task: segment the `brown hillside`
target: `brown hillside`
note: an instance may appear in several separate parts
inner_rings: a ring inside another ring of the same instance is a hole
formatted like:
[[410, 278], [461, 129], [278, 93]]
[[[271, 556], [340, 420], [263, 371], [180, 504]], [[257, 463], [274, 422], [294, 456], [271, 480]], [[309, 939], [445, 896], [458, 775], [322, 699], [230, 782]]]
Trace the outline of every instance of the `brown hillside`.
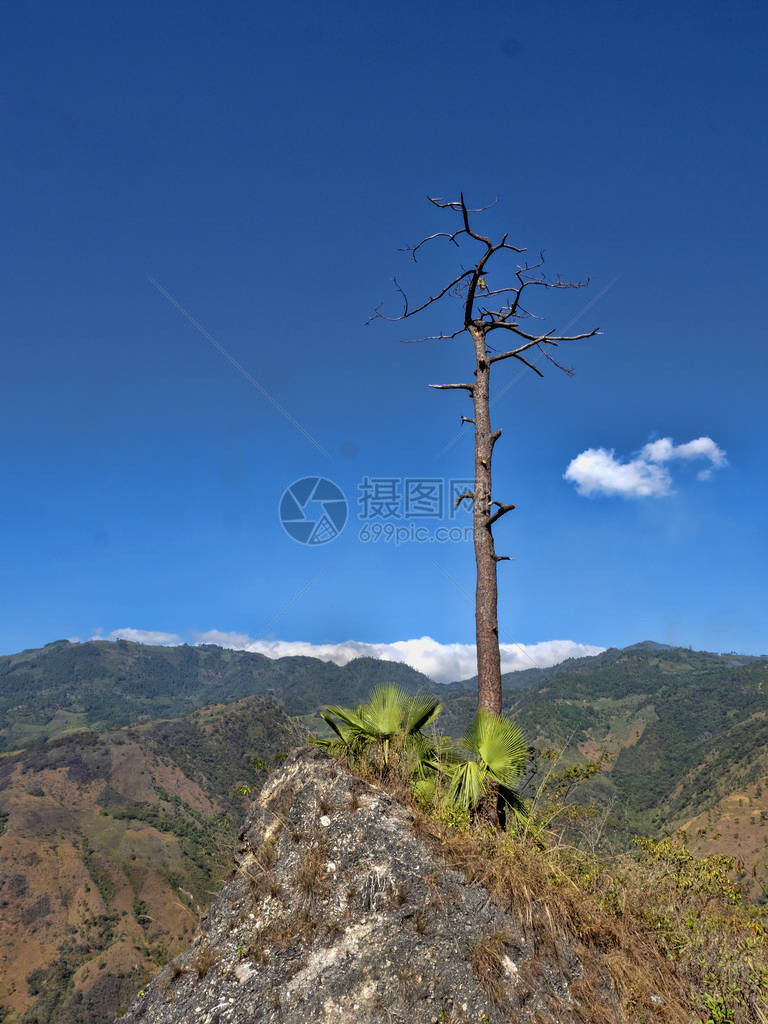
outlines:
[[251, 758], [269, 760], [295, 743], [296, 732], [289, 719], [265, 697], [251, 697], [225, 707], [208, 708], [187, 717], [99, 734], [83, 731], [0, 760], [0, 938], [0, 1005], [16, 1019], [75, 1024], [108, 1020], [154, 969], [187, 942], [207, 905], [229, 869], [233, 835], [242, 816], [243, 798], [237, 794], [237, 784], [257, 778]]

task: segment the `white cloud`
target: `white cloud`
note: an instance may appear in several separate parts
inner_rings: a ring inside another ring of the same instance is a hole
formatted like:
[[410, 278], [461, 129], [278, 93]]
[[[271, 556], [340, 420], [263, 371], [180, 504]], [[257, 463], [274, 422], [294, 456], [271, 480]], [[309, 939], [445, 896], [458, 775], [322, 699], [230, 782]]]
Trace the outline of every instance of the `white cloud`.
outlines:
[[[270, 639], [254, 639], [243, 633], [214, 630], [193, 634], [193, 640], [186, 640], [178, 634], [161, 631], [121, 628], [105, 634], [100, 630], [91, 640], [114, 641], [120, 639], [151, 645], [175, 646], [190, 642], [197, 645], [212, 644], [234, 650], [247, 650], [273, 659], [296, 656], [312, 657], [342, 666], [356, 658], [365, 657], [408, 664], [437, 682], [447, 683], [476, 675], [476, 653], [474, 644], [444, 644], [428, 636], [389, 643], [374, 643], [350, 640], [337, 643], [317, 644], [305, 641], [289, 641]], [[595, 655], [604, 651], [604, 647], [567, 640], [553, 640], [530, 644], [501, 643], [500, 647], [502, 672], [509, 672], [527, 669], [551, 667], [567, 659]], [[71, 638], [69, 642], [80, 643], [79, 638]]]
[[574, 483], [579, 494], [586, 496], [604, 495], [631, 498], [667, 496], [673, 492], [672, 477], [666, 464], [672, 461], [706, 459], [710, 464], [696, 475], [700, 481], [710, 480], [713, 470], [728, 465], [726, 453], [709, 437], [701, 437], [677, 446], [669, 437], [647, 443], [632, 459], [622, 461], [615, 456], [615, 449], [590, 448], [576, 456], [566, 468], [564, 479]]
[[226, 632], [218, 630], [210, 630], [203, 633], [194, 633], [194, 642], [197, 644], [212, 644], [231, 649], [240, 650], [246, 649], [253, 642], [247, 634], [232, 632]]
[[662, 438], [645, 445], [641, 451], [640, 456], [649, 462], [660, 463], [678, 459], [689, 460], [701, 458], [709, 459], [713, 468], [720, 468], [727, 465], [727, 455], [711, 438], [704, 436], [676, 446], [671, 438]]
[[138, 643], [154, 645], [175, 646], [185, 643], [184, 639], [176, 634], [159, 631], [144, 630], [131, 628], [115, 629], [107, 635], [97, 634], [90, 639], [95, 640], [104, 640], [113, 641], [122, 639]]
[[623, 463], [617, 460], [613, 450], [599, 448], [585, 450], [572, 460], [565, 471], [564, 479], [575, 484], [578, 492], [585, 496], [601, 494], [634, 497], [664, 496], [671, 493], [671, 477], [666, 469], [639, 459]]
[[[472, 676], [476, 673], [476, 657], [474, 644], [443, 644], [428, 636], [389, 643], [370, 643], [351, 640], [333, 644], [315, 644], [303, 641], [253, 640], [243, 634], [212, 630], [195, 636], [197, 643], [213, 643], [225, 647], [259, 653], [271, 658], [294, 656], [313, 657], [343, 665], [358, 657], [370, 657], [409, 664], [438, 682], [445, 683]], [[605, 648], [568, 641], [554, 640], [530, 645], [501, 644], [502, 671], [506, 672], [535, 667], [549, 667], [571, 657], [580, 657], [599, 653]]]

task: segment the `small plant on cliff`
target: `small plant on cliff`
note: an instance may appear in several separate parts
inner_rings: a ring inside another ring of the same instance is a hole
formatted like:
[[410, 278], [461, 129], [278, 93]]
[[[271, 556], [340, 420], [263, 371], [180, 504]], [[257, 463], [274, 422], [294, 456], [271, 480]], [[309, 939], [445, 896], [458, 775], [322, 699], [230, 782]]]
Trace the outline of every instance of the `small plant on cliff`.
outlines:
[[[584, 811], [573, 802], [574, 790], [601, 770], [604, 758], [560, 766], [564, 751], [539, 751], [550, 767], [527, 766], [531, 780], [544, 776], [528, 809], [520, 796], [529, 753], [520, 730], [510, 721], [481, 711], [464, 740], [464, 751], [451, 750], [439, 736], [427, 737], [403, 727], [385, 730], [370, 727], [373, 701], [354, 710], [327, 709], [336, 738], [322, 743], [346, 759], [353, 772], [378, 783], [413, 808], [414, 826], [467, 881], [484, 885], [496, 903], [526, 923], [545, 955], [557, 956], [563, 939], [575, 944], [583, 974], [570, 985], [579, 1020], [625, 1020], [640, 1024], [747, 1024], [768, 1021], [768, 925], [765, 908], [747, 905], [732, 878], [734, 865], [724, 856], [696, 857], [688, 847], [685, 835], [639, 839], [633, 853], [603, 859], [587, 833], [579, 835]], [[472, 965], [492, 997], [504, 990], [504, 942], [498, 934], [482, 937], [469, 948]], [[524, 828], [488, 828], [488, 819], [502, 825], [493, 807], [500, 792], [514, 825], [529, 815]], [[434, 922], [422, 911], [411, 923], [417, 935], [428, 934]], [[606, 1006], [606, 977], [615, 996], [616, 1007]], [[349, 812], [360, 806], [353, 786]], [[433, 753], [420, 759], [417, 752], [431, 747]]]
[[713, 997], [706, 992], [702, 998], [705, 1009], [708, 1015], [705, 1021], [698, 1020], [695, 1024], [734, 1024], [734, 1020], [732, 1012], [727, 1008], [724, 1001], [721, 996]]
[[209, 946], [204, 946], [199, 952], [193, 961], [192, 966], [197, 973], [199, 978], [204, 978], [217, 962], [218, 958], [216, 951]]
[[470, 756], [438, 759], [434, 763], [435, 768], [448, 776], [450, 780], [446, 796], [447, 802], [473, 814], [494, 794], [516, 820], [521, 822], [527, 820], [527, 807], [515, 788], [525, 771], [528, 759], [528, 748], [522, 732], [516, 724], [506, 718], [481, 709], [477, 714], [461, 743]]
[[432, 695], [411, 695], [391, 683], [376, 688], [367, 702], [353, 709], [336, 706], [328, 706], [320, 715], [336, 734], [335, 738], [315, 740], [332, 752], [379, 762], [385, 775], [389, 770], [393, 753], [413, 753], [417, 762], [429, 756], [433, 751], [433, 746], [423, 734], [425, 727], [435, 720], [441, 709], [440, 701]]
[[412, 695], [389, 683], [374, 690], [369, 701], [354, 708], [330, 706], [320, 715], [335, 733], [334, 737], [314, 740], [331, 752], [346, 758], [352, 767], [378, 770], [381, 777], [393, 777], [391, 770], [405, 783], [409, 783], [415, 796], [424, 805], [441, 804], [444, 810], [454, 810], [461, 815], [475, 817], [482, 807], [495, 803], [494, 818], [503, 828], [509, 811], [517, 823], [527, 820], [527, 807], [515, 788], [527, 765], [528, 749], [521, 730], [510, 720], [481, 708], [462, 742], [463, 751], [454, 750], [446, 737], [425, 736], [423, 730], [436, 719], [442, 707], [433, 695]]

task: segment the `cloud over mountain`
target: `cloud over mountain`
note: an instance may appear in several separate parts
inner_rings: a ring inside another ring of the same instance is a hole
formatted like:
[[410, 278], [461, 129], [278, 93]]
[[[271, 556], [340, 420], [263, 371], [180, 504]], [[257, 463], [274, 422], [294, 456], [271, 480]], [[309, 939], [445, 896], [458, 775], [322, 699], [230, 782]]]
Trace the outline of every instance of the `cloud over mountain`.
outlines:
[[[436, 681], [444, 683], [476, 675], [476, 656], [474, 644], [444, 644], [428, 636], [388, 643], [370, 643], [351, 640], [333, 644], [315, 644], [303, 641], [263, 640], [252, 640], [244, 634], [212, 630], [195, 636], [197, 643], [212, 643], [239, 650], [245, 649], [274, 658], [293, 656], [313, 657], [343, 665], [357, 657], [370, 657], [405, 663], [421, 671]], [[566, 640], [552, 640], [529, 645], [517, 644], [501, 644], [502, 671], [506, 672], [535, 667], [549, 667], [571, 657], [581, 657], [599, 653], [605, 648]]]
[[143, 644], [172, 646], [184, 644], [185, 640], [177, 634], [160, 631], [146, 630], [131, 628], [122, 628], [111, 631], [108, 635], [98, 634], [90, 639], [114, 641], [121, 639]]
[[[271, 639], [254, 639], [244, 633], [215, 630], [192, 634], [192, 640], [187, 640], [175, 633], [126, 627], [114, 630], [107, 634], [100, 633], [90, 639], [114, 641], [120, 639], [151, 645], [174, 646], [186, 643], [215, 645], [235, 650], [245, 650], [275, 659], [296, 656], [309, 657], [344, 665], [356, 658], [367, 657], [408, 664], [438, 682], [445, 683], [474, 676], [476, 672], [475, 644], [442, 643], [428, 636], [387, 643], [374, 643], [350, 640], [337, 643], [318, 644], [305, 641], [291, 641]], [[573, 657], [582, 657], [602, 653], [603, 647], [566, 640], [552, 640], [531, 644], [504, 643], [500, 645], [502, 672], [508, 672], [538, 667], [546, 668]]]

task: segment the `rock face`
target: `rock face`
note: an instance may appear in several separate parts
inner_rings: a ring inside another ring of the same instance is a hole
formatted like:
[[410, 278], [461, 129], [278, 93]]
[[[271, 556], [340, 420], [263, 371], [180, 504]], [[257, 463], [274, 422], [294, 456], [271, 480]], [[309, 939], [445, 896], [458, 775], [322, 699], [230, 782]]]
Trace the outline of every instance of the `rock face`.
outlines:
[[[299, 751], [269, 778], [253, 806], [241, 836], [235, 873], [211, 906], [191, 947], [163, 970], [121, 1019], [121, 1024], [370, 1024], [387, 1021], [411, 1024], [500, 1024], [503, 1020], [531, 1024], [568, 1024], [585, 1020], [575, 1011], [569, 985], [581, 975], [580, 959], [564, 942], [544, 952], [519, 919], [495, 906], [486, 890], [446, 866], [427, 840], [415, 833], [410, 812], [386, 793], [362, 782], [314, 747]], [[622, 1020], [605, 1003], [603, 1019]]]

